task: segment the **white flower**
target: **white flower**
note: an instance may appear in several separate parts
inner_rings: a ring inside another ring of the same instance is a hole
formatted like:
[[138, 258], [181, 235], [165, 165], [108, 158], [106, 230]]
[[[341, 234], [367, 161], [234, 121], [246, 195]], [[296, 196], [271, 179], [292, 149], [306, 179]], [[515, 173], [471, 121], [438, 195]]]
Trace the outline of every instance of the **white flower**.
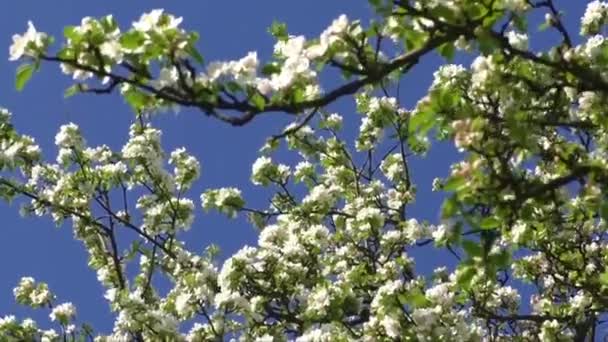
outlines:
[[306, 41], [304, 36], [291, 36], [288, 40], [284, 41], [280, 41], [276, 43], [274, 48], [276, 53], [278, 53], [288, 58], [292, 57], [296, 57], [300, 56], [303, 51], [305, 42]]
[[600, 248], [600, 247], [597, 242], [591, 242], [591, 243], [585, 246], [585, 251], [589, 253], [593, 253], [597, 252]]
[[148, 13], [143, 13], [138, 22], [134, 22], [133, 25], [134, 28], [139, 31], [146, 32], [151, 30], [156, 27], [163, 13], [163, 9], [155, 9]]
[[176, 84], [179, 78], [178, 70], [174, 66], [169, 68], [162, 68], [157, 79], [150, 82], [151, 86], [157, 89], [161, 89], [166, 87], [170, 87]]
[[80, 34], [84, 34], [89, 32], [93, 30], [97, 22], [94, 18], [87, 16], [81, 19], [81, 25], [74, 28], [74, 31]]
[[433, 327], [439, 318], [441, 311], [441, 306], [433, 306], [435, 307], [423, 308], [418, 308], [413, 311], [412, 315], [413, 321], [417, 324], [417, 328], [422, 331], [431, 331]]
[[394, 189], [389, 189], [386, 194], [387, 204], [389, 208], [396, 210], [400, 209], [403, 205], [405, 201], [407, 198], [406, 194], [402, 194], [401, 192]]
[[393, 97], [388, 97], [384, 96], [379, 98], [377, 97], [372, 97], [369, 102], [369, 106], [368, 115], [372, 116], [380, 112], [388, 112], [392, 113], [396, 111], [398, 107], [397, 104], [397, 99]]
[[402, 156], [398, 153], [394, 153], [386, 157], [381, 164], [381, 168], [386, 177], [390, 180], [394, 182], [400, 179], [405, 172]]
[[509, 42], [510, 45], [519, 50], [527, 50], [528, 48], [528, 35], [524, 33], [520, 33], [513, 31], [509, 31], [507, 34], [507, 38]]
[[117, 63], [121, 63], [123, 56], [122, 47], [118, 40], [108, 40], [100, 45], [99, 49], [101, 54], [106, 57]]
[[319, 327], [315, 327], [308, 330], [301, 336], [295, 339], [296, 342], [322, 342], [331, 341], [333, 336], [334, 339], [336, 337], [332, 335], [331, 328], [331, 324], [324, 324]]
[[[133, 22], [133, 28], [138, 31], [146, 33], [152, 31], [161, 32], [165, 30], [176, 29], [180, 25], [184, 18], [181, 17], [176, 17], [172, 15], [162, 13], [165, 11], [162, 9], [154, 9], [148, 13], [144, 13], [137, 22]], [[184, 47], [182, 45], [178, 47]]]
[[608, 10], [608, 4], [605, 2], [596, 0], [587, 4], [585, 12], [581, 20], [581, 34], [585, 35], [598, 33], [606, 18]]
[[34, 306], [41, 306], [50, 303], [54, 298], [53, 294], [46, 287], [42, 287], [37, 289], [31, 293], [29, 297], [31, 301]]
[[444, 224], [440, 224], [432, 231], [431, 235], [434, 240], [439, 243], [440, 243], [444, 242], [446, 238], [447, 238], [449, 233], [448, 226]]
[[258, 78], [255, 83], [256, 83], [256, 87], [259, 92], [264, 95], [269, 95], [273, 90], [273, 85], [270, 79], [264, 78]]
[[485, 84], [490, 80], [493, 75], [496, 68], [495, 62], [493, 56], [486, 57], [484, 56], [478, 56], [471, 65], [471, 69], [473, 72], [471, 79], [473, 88], [482, 90], [485, 88]]
[[192, 296], [191, 294], [187, 292], [183, 292], [176, 297], [175, 302], [175, 308], [179, 316], [185, 316], [188, 314], [189, 308], [189, 302]]
[[118, 297], [118, 291], [120, 291], [116, 288], [110, 288], [105, 292], [104, 296], [110, 303], [114, 303]]
[[333, 113], [327, 117], [324, 121], [324, 125], [329, 128], [336, 130], [338, 130], [342, 127], [343, 117], [337, 113]]
[[308, 297], [308, 310], [316, 314], [320, 314], [322, 315], [326, 314], [326, 310], [329, 306], [331, 302], [331, 298], [330, 293], [326, 287], [322, 286], [314, 292]]
[[169, 161], [170, 164], [175, 166], [174, 171], [177, 189], [187, 189], [200, 175], [200, 164], [195, 157], [187, 153], [186, 149], [182, 147], [175, 150], [171, 153]]
[[207, 210], [213, 208], [217, 209], [221, 212], [227, 214], [231, 219], [235, 217], [239, 209], [241, 209], [244, 203], [240, 190], [236, 188], [220, 188], [222, 189], [209, 190], [202, 194], [201, 197], [202, 207]]
[[33, 55], [34, 53], [30, 47], [31, 42], [35, 48], [41, 48], [44, 44], [44, 40], [47, 36], [46, 34], [41, 32], [37, 32], [36, 29], [31, 21], [28, 21], [28, 30], [22, 35], [15, 34], [12, 38], [13, 42], [9, 49], [9, 60], [13, 61], [18, 59], [25, 55]]
[[346, 15], [342, 14], [336, 19], [332, 23], [328, 28], [321, 33], [318, 44], [315, 44], [308, 47], [305, 52], [306, 57], [310, 59], [315, 59], [323, 56], [330, 46], [341, 39], [341, 35], [346, 32], [349, 26], [349, 21]]
[[42, 331], [41, 342], [50, 342], [57, 341], [58, 337], [59, 339], [59, 334], [53, 329], [48, 329], [50, 330], [46, 330]]
[[65, 333], [69, 335], [73, 333], [75, 331], [76, 327], [74, 324], [70, 324], [68, 325], [67, 325], [65, 329]]
[[253, 51], [255, 52], [250, 52], [244, 57], [235, 63], [235, 65], [233, 69], [236, 75], [237, 75], [236, 79], [243, 81], [251, 81], [255, 76], [259, 65], [259, 61], [257, 56], [257, 52]]
[[266, 334], [260, 337], [257, 337], [255, 340], [255, 342], [275, 342], [274, 337], [268, 334]]
[[284, 56], [285, 60], [280, 72], [272, 75], [270, 79], [270, 85], [275, 91], [279, 91], [288, 88], [294, 81], [300, 77], [305, 77], [309, 78], [314, 76], [317, 74], [310, 70], [310, 60], [305, 51], [304, 46], [306, 41], [304, 36], [292, 36], [286, 41], [280, 41], [275, 44], [275, 53]]
[[30, 293], [34, 290], [35, 286], [35, 282], [34, 278], [30, 277], [22, 277], [18, 285], [18, 286], [13, 289], [13, 293], [16, 298]]
[[265, 172], [271, 168], [273, 164], [271, 158], [264, 156], [257, 159], [252, 166], [252, 183], [256, 185], [261, 185], [265, 183], [264, 177], [266, 178]]
[[529, 6], [526, 0], [504, 0], [504, 8], [511, 11], [517, 12], [521, 12], [526, 10]]
[[219, 307], [233, 305], [237, 307], [247, 307], [248, 304], [246, 299], [237, 292], [221, 291], [215, 295], [214, 300], [214, 304]]
[[389, 315], [387, 315], [382, 319], [381, 324], [384, 328], [386, 332], [386, 333], [389, 337], [396, 338], [401, 335], [401, 326], [399, 321], [395, 318]]
[[67, 302], [54, 307], [52, 311], [49, 315], [52, 321], [58, 321], [63, 324], [67, 324], [76, 314], [76, 309], [72, 303]]
[[3, 329], [10, 326], [15, 324], [17, 321], [15, 316], [13, 315], [8, 315], [1, 318], [0, 319], [0, 329]]
[[571, 306], [573, 310], [577, 311], [581, 311], [585, 309], [592, 302], [591, 298], [584, 293], [584, 292], [579, 290], [575, 296], [571, 298], [570, 303]]
[[308, 178], [309, 177], [313, 177], [314, 175], [314, 165], [307, 161], [302, 161], [297, 164], [294, 171], [294, 176], [297, 182], [298, 181], [302, 181]]
[[331, 39], [337, 39], [340, 37], [331, 37], [336, 36], [343, 33], [347, 31], [349, 24], [349, 19], [345, 14], [341, 14], [337, 19], [333, 20], [332, 24], [321, 34], [321, 40], [328, 39], [330, 44], [332, 43]]
[[107, 164], [102, 166], [98, 168], [102, 173], [110, 177], [114, 177], [126, 174], [128, 170], [127, 166], [121, 161], [119, 161], [119, 162]]
[[434, 74], [434, 79], [431, 88], [444, 87], [453, 85], [459, 76], [466, 72], [466, 69], [461, 65], [450, 64], [448, 65], [444, 65], [439, 68]]
[[518, 221], [513, 226], [511, 230], [511, 235], [513, 242], [518, 243], [523, 243], [524, 241], [525, 236], [528, 229], [527, 225], [524, 222]]
[[584, 46], [584, 50], [585, 54], [590, 58], [593, 59], [599, 56], [602, 52], [605, 39], [602, 35], [597, 35], [590, 37], [587, 41]]
[[61, 126], [59, 131], [55, 137], [55, 143], [58, 147], [63, 148], [77, 148], [82, 146], [84, 142], [80, 134], [79, 127], [73, 123], [69, 123]]
[[450, 289], [450, 285], [447, 283], [441, 283], [430, 288], [426, 290], [426, 296], [431, 300], [436, 303], [441, 305], [447, 307], [451, 305], [454, 298], [454, 293]]
[[374, 227], [381, 227], [384, 223], [384, 216], [380, 209], [373, 207], [366, 207], [361, 209], [357, 212], [356, 217], [357, 221], [370, 223]]
[[210, 63], [209, 63], [207, 67], [206, 73], [209, 80], [211, 81], [215, 81], [217, 80], [224, 75], [228, 74], [231, 70], [231, 64], [228, 62], [218, 61], [214, 61]]
[[27, 318], [22, 321], [22, 327], [28, 330], [33, 330], [37, 329], [37, 325], [35, 321], [29, 318]]

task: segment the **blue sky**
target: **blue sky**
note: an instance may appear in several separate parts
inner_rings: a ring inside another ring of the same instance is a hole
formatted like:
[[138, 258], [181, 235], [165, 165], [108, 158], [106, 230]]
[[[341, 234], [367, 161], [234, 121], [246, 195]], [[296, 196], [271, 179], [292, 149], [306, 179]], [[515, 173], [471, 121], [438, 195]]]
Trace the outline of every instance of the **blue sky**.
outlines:
[[[8, 61], [8, 49], [12, 34], [25, 31], [27, 21], [32, 20], [38, 29], [60, 38], [64, 26], [78, 24], [82, 17], [113, 14], [124, 29], [147, 10], [164, 7], [168, 12], [184, 17], [183, 28], [200, 32], [200, 48], [207, 61], [238, 58], [255, 49], [264, 60], [272, 53], [273, 41], [266, 30], [273, 20], [286, 21], [291, 33], [314, 37], [341, 13], [367, 21], [371, 13], [366, 1], [325, 0], [293, 1], [270, 0], [258, 1], [235, 0], [231, 1], [86, 1], [67, 0], [45, 1], [21, 0], [3, 5], [0, 26], [0, 46], [6, 46], [5, 58], [0, 53], [0, 104], [13, 112], [15, 125], [21, 132], [34, 136], [42, 147], [47, 158], [55, 158], [54, 135], [61, 124], [72, 121], [80, 125], [89, 145], [107, 144], [118, 150], [126, 140], [128, 128], [133, 116], [120, 97], [83, 95], [65, 100], [62, 94], [71, 81], [61, 73], [57, 65], [44, 65], [20, 94], [15, 91], [13, 81], [16, 64]], [[95, 275], [86, 265], [87, 256], [80, 242], [74, 240], [69, 226], [56, 228], [48, 218], [20, 218], [17, 203], [10, 205], [2, 203], [0, 209], [2, 236], [0, 251], [0, 314], [13, 313], [21, 317], [46, 317], [48, 313], [35, 314], [16, 305], [12, 297], [12, 289], [21, 277], [28, 275], [48, 283], [60, 301], [72, 301], [78, 308], [80, 322], [89, 322], [102, 331], [111, 330], [112, 319]], [[167, 151], [185, 145], [202, 163], [202, 178], [189, 197], [197, 200], [202, 189], [211, 187], [236, 186], [243, 189], [246, 199], [255, 204], [263, 204], [269, 193], [255, 190], [249, 183], [250, 167], [266, 137], [276, 132], [289, 122], [283, 115], [267, 115], [242, 128], [233, 128], [205, 117], [199, 112], [183, 110], [177, 114], [165, 113], [155, 118], [155, 125], [164, 129], [163, 142]], [[245, 244], [253, 244], [257, 233], [244, 219], [228, 220], [214, 214], [204, 214], [199, 211], [195, 225], [184, 237], [191, 249], [201, 251], [208, 243], [216, 243], [223, 249], [223, 258]], [[411, 216], [434, 221], [437, 217], [440, 195], [430, 193], [430, 183], [434, 177], [447, 175], [447, 165], [458, 157], [449, 146], [444, 144], [433, 149], [426, 160], [416, 159], [412, 161], [412, 171], [419, 190], [417, 202], [410, 211]], [[404, 79], [401, 101], [410, 108], [425, 92], [441, 59], [433, 57], [419, 65]], [[567, 12], [567, 24], [576, 32], [579, 18], [587, 2], [562, 0], [556, 3]], [[416, 253], [426, 258], [417, 264], [419, 269], [429, 269], [445, 261], [446, 256], [428, 248]], [[360, 117], [353, 111], [352, 99], [345, 99], [329, 107], [358, 126]], [[544, 48], [551, 38], [535, 40], [533, 35], [532, 43], [535, 48]], [[460, 55], [459, 60], [468, 64], [470, 57]]]

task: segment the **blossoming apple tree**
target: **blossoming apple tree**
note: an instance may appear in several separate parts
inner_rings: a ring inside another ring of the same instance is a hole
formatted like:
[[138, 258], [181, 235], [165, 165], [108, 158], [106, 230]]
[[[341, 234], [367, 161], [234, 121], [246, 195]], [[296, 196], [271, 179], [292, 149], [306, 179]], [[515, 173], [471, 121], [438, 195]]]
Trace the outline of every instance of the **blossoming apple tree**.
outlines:
[[[57, 65], [75, 81], [65, 95], [120, 93], [135, 113], [128, 140], [121, 150], [88, 145], [75, 123], [62, 126], [55, 139], [60, 153], [49, 163], [33, 138], [19, 133], [12, 125], [9, 110], [0, 111], [0, 195], [7, 200], [25, 198], [24, 215], [50, 216], [57, 223], [68, 221], [89, 252], [88, 264], [106, 290], [104, 295], [116, 316], [112, 332], [101, 332], [80, 322], [69, 298], [57, 298], [47, 284], [25, 276], [13, 290], [17, 302], [48, 312], [55, 329], [41, 329], [34, 320], [7, 315], [0, 319], [0, 336], [10, 340], [183, 341], [295, 341], [592, 341], [605, 335], [608, 306], [608, 197], [608, 83], [607, 2], [589, 2], [578, 32], [567, 31], [563, 14], [552, 0], [369, 0], [376, 13], [369, 24], [340, 15], [318, 37], [304, 38], [277, 22], [269, 29], [276, 39], [272, 60], [260, 61], [255, 51], [231, 61], [206, 62], [196, 48], [198, 35], [182, 28], [182, 19], [156, 9], [124, 28], [110, 16], [83, 19], [80, 25], [66, 27], [60, 44], [30, 23], [25, 33], [14, 35], [9, 58], [19, 62], [15, 84], [20, 90], [39, 68]], [[194, 107], [209, 118], [239, 127], [270, 113], [293, 117], [293, 123], [267, 140], [251, 170], [251, 182], [274, 192], [269, 207], [253, 208], [238, 188], [209, 189], [200, 195], [189, 190], [200, 174], [200, 163], [185, 148], [165, 152], [152, 115], [176, 107]], [[257, 245], [244, 247], [221, 264], [213, 247], [201, 252], [187, 250], [179, 235], [193, 225], [195, 215], [214, 209], [230, 217], [247, 216], [260, 231]], [[413, 155], [424, 156], [437, 140], [451, 139], [460, 152], [461, 160], [432, 184], [413, 184], [408, 161]], [[411, 109], [402, 108], [397, 94], [399, 81], [416, 63], [434, 53], [442, 55], [446, 63], [437, 70], [428, 93]], [[440, 223], [421, 222], [409, 208], [418, 191], [444, 191]], [[410, 252], [418, 248], [446, 249], [457, 257], [457, 267], [441, 267], [425, 275]], [[546, 51], [532, 51], [528, 37], [539, 30], [555, 31], [561, 41]], [[327, 112], [326, 105], [350, 96], [360, 114]], [[341, 130], [344, 120], [361, 120], [359, 134], [347, 140]], [[287, 148], [301, 160], [296, 165], [284, 165], [272, 152]], [[334, 69], [344, 76], [337, 87], [322, 86], [320, 77]], [[470, 67], [448, 64], [458, 52], [477, 56]], [[117, 247], [125, 229], [138, 235], [125, 252]], [[167, 293], [156, 290], [155, 279], [162, 275], [172, 282]], [[526, 18], [538, 13], [546, 18], [540, 28], [528, 24]], [[138, 274], [130, 278], [124, 269], [137, 264]]]

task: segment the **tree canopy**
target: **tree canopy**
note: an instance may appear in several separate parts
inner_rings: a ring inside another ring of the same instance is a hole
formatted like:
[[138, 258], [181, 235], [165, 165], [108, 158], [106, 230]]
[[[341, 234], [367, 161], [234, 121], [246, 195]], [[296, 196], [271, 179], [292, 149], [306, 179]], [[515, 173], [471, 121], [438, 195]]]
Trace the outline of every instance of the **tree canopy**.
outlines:
[[[182, 19], [157, 8], [144, 14], [130, 26], [122, 26], [111, 16], [83, 18], [79, 26], [67, 26], [58, 41], [29, 22], [26, 33], [14, 35], [8, 59], [19, 62], [14, 86], [21, 91], [40, 68], [57, 66], [74, 80], [64, 96], [119, 94], [134, 112], [128, 140], [121, 149], [89, 145], [76, 123], [65, 123], [56, 135], [57, 156], [45, 155], [34, 139], [13, 127], [9, 110], [0, 110], [0, 196], [7, 201], [20, 200], [23, 215], [49, 216], [58, 224], [69, 223], [89, 254], [88, 264], [105, 289], [104, 296], [115, 314], [113, 332], [98, 331], [77, 319], [77, 308], [66, 298], [57, 298], [45, 282], [24, 276], [13, 291], [17, 303], [47, 311], [54, 329], [42, 329], [34, 320], [8, 315], [0, 319], [0, 340], [191, 341], [359, 341], [591, 341], [608, 336], [606, 321], [608, 310], [608, 119], [608, 45], [604, 35], [608, 21], [608, 2], [589, 1], [576, 33], [567, 29], [564, 14], [553, 0], [370, 0], [372, 20], [365, 22], [341, 15], [316, 37], [310, 39], [289, 30], [285, 23], [275, 22], [268, 29], [276, 41], [271, 59], [262, 62], [255, 51], [230, 61], [207, 61], [197, 48], [198, 34], [183, 28]], [[251, 182], [274, 193], [267, 208], [248, 205], [247, 194], [236, 187], [208, 189], [199, 195], [190, 190], [201, 174], [199, 160], [185, 148], [165, 151], [155, 117], [179, 107], [195, 108], [210, 119], [234, 126], [244, 126], [263, 116], [288, 116], [293, 122], [267, 139], [251, 169]], [[224, 261], [218, 260], [220, 246], [210, 245], [203, 252], [187, 249], [182, 236], [205, 211], [216, 211], [231, 218], [246, 217], [260, 231], [256, 246], [245, 246]], [[461, 152], [446, 177], [429, 184], [414, 184], [409, 160], [426, 157], [439, 141], [449, 141]], [[426, 95], [408, 110], [401, 103], [400, 82], [418, 63], [439, 54], [444, 61]], [[439, 222], [423, 222], [410, 208], [418, 192], [444, 192]], [[446, 251], [453, 259], [443, 267], [424, 271], [424, 261], [413, 257], [415, 249]], [[542, 30], [559, 36], [558, 43], [543, 51], [531, 49], [529, 39]], [[357, 113], [334, 113], [326, 107], [343, 98], [355, 102]], [[451, 63], [459, 53], [476, 57], [469, 67]], [[361, 122], [356, 136], [345, 134], [342, 126], [351, 121]], [[168, 291], [158, 290], [159, 278], [171, 283]], [[289, 151], [292, 162], [282, 161], [277, 151]], [[125, 271], [127, 267], [138, 270], [133, 277]]]

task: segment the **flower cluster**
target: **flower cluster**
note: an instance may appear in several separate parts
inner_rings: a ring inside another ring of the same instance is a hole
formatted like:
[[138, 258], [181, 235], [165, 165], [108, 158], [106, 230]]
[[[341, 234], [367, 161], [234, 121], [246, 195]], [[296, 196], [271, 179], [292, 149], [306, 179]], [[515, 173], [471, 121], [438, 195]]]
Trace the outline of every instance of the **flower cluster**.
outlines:
[[176, 184], [176, 188], [180, 191], [189, 189], [193, 182], [197, 180], [200, 175], [200, 164], [196, 158], [186, 152], [185, 148], [179, 148], [171, 153], [169, 163], [174, 165], [174, 177]]
[[222, 189], [208, 190], [203, 194], [201, 196], [202, 207], [207, 210], [212, 209], [216, 209], [230, 217], [235, 217], [239, 210], [243, 207], [245, 203], [242, 197], [240, 189], [234, 188], [220, 188]]
[[583, 35], [591, 35], [599, 33], [608, 18], [608, 4], [603, 1], [595, 0], [589, 3], [588, 3], [584, 14], [581, 20], [581, 28], [580, 33]]
[[36, 283], [32, 277], [22, 277], [17, 287], [14, 288], [13, 293], [16, 301], [22, 304], [36, 308], [37, 307], [50, 306], [53, 301], [54, 301], [55, 297], [50, 291], [47, 284], [43, 283]]
[[357, 141], [357, 149], [362, 151], [373, 149], [375, 145], [379, 143], [383, 135], [384, 127], [388, 126], [392, 117], [396, 114], [403, 114], [402, 110], [398, 108], [396, 99], [391, 97], [370, 97], [364, 94], [357, 96], [357, 110], [364, 115], [360, 128], [359, 137]]
[[271, 158], [263, 156], [256, 160], [252, 166], [251, 179], [254, 184], [259, 185], [267, 185], [273, 182], [281, 183], [286, 181], [290, 174], [290, 170], [288, 166], [281, 164], [277, 165], [272, 162]]
[[28, 24], [28, 30], [22, 35], [17, 34], [12, 36], [13, 43], [9, 49], [9, 60], [14, 61], [26, 56], [35, 57], [44, 51], [49, 42], [48, 37], [44, 32], [38, 32], [31, 21]]
[[62, 304], [55, 306], [50, 314], [51, 321], [59, 321], [62, 325], [66, 325], [73, 319], [76, 314], [76, 309], [72, 303], [62, 303]]

